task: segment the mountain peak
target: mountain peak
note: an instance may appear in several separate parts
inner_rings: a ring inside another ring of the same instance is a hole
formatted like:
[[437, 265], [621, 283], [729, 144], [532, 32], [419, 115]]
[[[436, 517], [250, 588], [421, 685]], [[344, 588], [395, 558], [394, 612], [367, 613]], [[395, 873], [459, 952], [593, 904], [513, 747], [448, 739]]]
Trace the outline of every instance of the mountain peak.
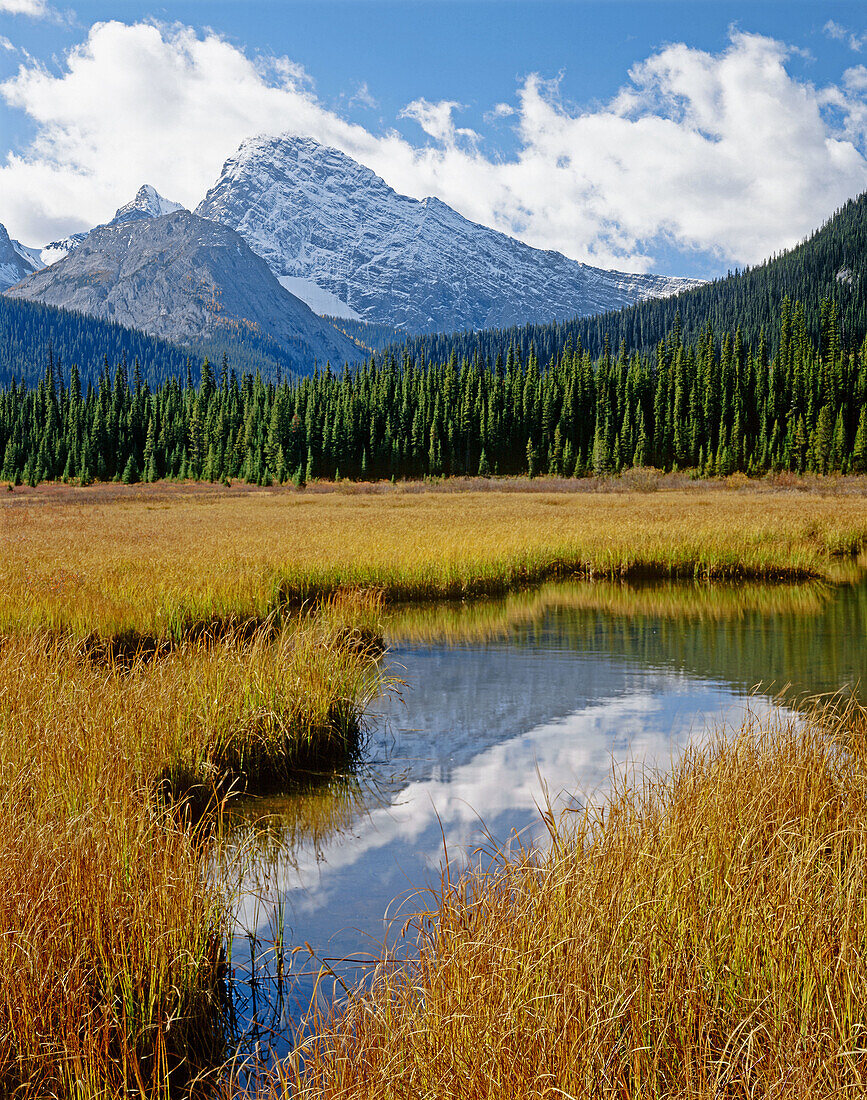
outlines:
[[116, 223], [140, 219], [144, 217], [158, 217], [184, 209], [182, 205], [162, 197], [152, 185], [144, 184], [139, 190], [133, 200], [118, 208], [111, 222]]
[[346, 154], [305, 137], [285, 134], [250, 137], [225, 163], [220, 176], [195, 213], [235, 229], [280, 279], [315, 309], [323, 294], [331, 304], [328, 312], [387, 324], [412, 333], [505, 327], [530, 321], [543, 323], [615, 309], [651, 297], [663, 296], [696, 285], [695, 281], [652, 275], [613, 272], [591, 267], [556, 252], [539, 250], [489, 227], [474, 223], [434, 196], [421, 201], [395, 192], [381, 177]]

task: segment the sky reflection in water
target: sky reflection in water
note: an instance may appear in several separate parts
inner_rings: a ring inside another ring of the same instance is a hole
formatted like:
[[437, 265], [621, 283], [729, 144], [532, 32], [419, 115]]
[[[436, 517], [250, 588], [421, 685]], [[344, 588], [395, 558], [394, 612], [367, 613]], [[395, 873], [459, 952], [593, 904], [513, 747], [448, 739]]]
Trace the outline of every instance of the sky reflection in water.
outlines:
[[[493, 640], [394, 646], [389, 657], [393, 670], [407, 682], [400, 698], [380, 701], [358, 787], [334, 833], [274, 849], [247, 870], [238, 908], [235, 959], [243, 967], [248, 930], [269, 941], [281, 919], [286, 946], [310, 944], [321, 959], [376, 958], [389, 929], [387, 915], [400, 915], [392, 928], [392, 940], [407, 914], [426, 905], [415, 889], [438, 883], [446, 848], [455, 867], [463, 866], [475, 850], [519, 833], [525, 843], [545, 841], [539, 810], [548, 795], [558, 807], [590, 797], [603, 797], [614, 769], [634, 765], [663, 768], [690, 742], [722, 723], [736, 728], [748, 708], [760, 714], [773, 705], [767, 693], [749, 694], [752, 684], [792, 682], [797, 690], [830, 690], [861, 678], [867, 610], [867, 591], [862, 583], [793, 600], [790, 612], [776, 600], [773, 610], [737, 610], [721, 619], [563, 607], [561, 593], [528, 617], [524, 606], [519, 625], [498, 629]], [[294, 957], [299, 978], [282, 1016], [309, 1002], [316, 967], [305, 953]]]

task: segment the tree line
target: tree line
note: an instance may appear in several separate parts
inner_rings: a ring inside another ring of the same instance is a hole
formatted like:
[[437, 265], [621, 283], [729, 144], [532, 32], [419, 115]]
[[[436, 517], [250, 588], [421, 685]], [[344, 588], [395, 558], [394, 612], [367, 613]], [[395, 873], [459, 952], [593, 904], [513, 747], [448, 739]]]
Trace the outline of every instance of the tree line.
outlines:
[[838, 308], [827, 298], [819, 307], [819, 338], [809, 337], [804, 306], [783, 300], [771, 355], [763, 329], [752, 346], [738, 330], [717, 335], [709, 324], [696, 339], [686, 340], [678, 317], [650, 354], [605, 345], [600, 356], [570, 342], [544, 367], [532, 349], [525, 357], [514, 347], [490, 361], [479, 356], [430, 364], [405, 354], [374, 358], [354, 371], [323, 369], [308, 377], [277, 382], [231, 370], [225, 357], [217, 372], [206, 359], [195, 383], [190, 369], [152, 389], [136, 364], [110, 367], [107, 358], [97, 382], [83, 387], [76, 367], [65, 380], [50, 357], [42, 379], [35, 387], [14, 381], [0, 392], [0, 478], [13, 484], [59, 479], [86, 484], [94, 480], [237, 479], [257, 484], [318, 479], [395, 479], [464, 475], [580, 475], [621, 471], [633, 466], [696, 470], [700, 475], [755, 474], [770, 470], [859, 471], [867, 470], [867, 340], [856, 350], [842, 344]]

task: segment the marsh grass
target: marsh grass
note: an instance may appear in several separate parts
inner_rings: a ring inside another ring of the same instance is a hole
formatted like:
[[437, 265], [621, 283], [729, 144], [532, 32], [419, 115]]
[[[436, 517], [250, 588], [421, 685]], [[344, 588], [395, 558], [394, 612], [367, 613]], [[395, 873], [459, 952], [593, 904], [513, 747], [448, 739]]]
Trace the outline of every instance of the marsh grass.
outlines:
[[0, 1094], [31, 1096], [161, 1096], [204, 1087], [227, 1057], [224, 937], [229, 923], [228, 898], [213, 880], [213, 821], [200, 815], [207, 806], [219, 811], [230, 791], [281, 786], [307, 767], [350, 755], [357, 743], [364, 705], [380, 685], [376, 648], [370, 648], [370, 602], [364, 631], [353, 626], [353, 601], [343, 600], [276, 626], [187, 640], [174, 647], [119, 661], [70, 636], [12, 635], [0, 643], [0, 994]]
[[74, 490], [31, 498], [23, 505], [0, 500], [0, 630], [41, 629], [105, 640], [124, 638], [129, 649], [144, 639], [179, 641], [194, 632], [225, 630], [264, 620], [348, 588], [377, 589], [391, 602], [499, 595], [553, 578], [832, 579], [842, 559], [860, 552], [867, 538], [867, 511], [862, 494], [749, 486], [731, 490], [697, 487], [595, 492], [509, 491], [499, 486], [483, 492], [389, 491], [385, 493], [266, 491], [224, 495], [191, 487], [124, 494]]
[[[552, 577], [833, 578], [842, 559], [862, 551], [867, 533], [863, 495], [807, 485], [697, 488], [653, 478], [653, 484], [602, 486], [590, 493], [508, 487], [362, 492], [106, 491], [11, 493], [0, 505], [0, 1090], [23, 1097], [159, 1096], [215, 1086], [215, 1066], [227, 1055], [222, 942], [230, 922], [225, 895], [214, 886], [213, 811], [242, 788], [278, 789], [355, 751], [365, 703], [380, 690], [380, 602], [509, 593]], [[552, 825], [552, 851], [501, 862], [490, 875], [447, 884], [422, 929], [420, 962], [409, 973], [384, 964], [371, 999], [354, 998], [346, 1015], [324, 1020], [302, 1066], [283, 1067], [305, 1095], [434, 1096], [557, 1095], [629, 1097], [823, 1095], [863, 1086], [864, 846], [863, 715], [853, 710], [831, 738], [826, 715], [807, 726], [745, 730], [738, 742], [688, 756], [668, 780], [649, 778], [621, 791], [610, 813]], [[310, 819], [328, 818], [311, 800]]]
[[689, 750], [668, 775], [621, 775], [611, 801], [558, 819], [547, 813], [550, 843], [545, 851], [503, 854], [485, 871], [444, 883], [415, 925], [420, 950], [416, 961], [402, 967], [384, 959], [369, 993], [359, 993], [332, 1015], [320, 1014], [318, 1031], [257, 1090], [294, 1097], [415, 1098], [573, 1097], [629, 1100], [785, 1097], [791, 1100], [865, 1095], [867, 1081], [867, 717], [855, 704], [814, 710], [808, 718], [749, 719], [738, 733]]
[[5, 645], [0, 658], [0, 926], [0, 1091], [28, 1096], [112, 1096], [128, 1090], [157, 1095], [170, 1077], [185, 1082], [226, 1057], [220, 1020], [221, 933], [225, 920], [222, 901], [209, 883], [203, 849], [195, 832], [182, 824], [143, 787], [130, 753], [137, 731], [113, 704], [104, 679], [64, 683], [45, 651]]

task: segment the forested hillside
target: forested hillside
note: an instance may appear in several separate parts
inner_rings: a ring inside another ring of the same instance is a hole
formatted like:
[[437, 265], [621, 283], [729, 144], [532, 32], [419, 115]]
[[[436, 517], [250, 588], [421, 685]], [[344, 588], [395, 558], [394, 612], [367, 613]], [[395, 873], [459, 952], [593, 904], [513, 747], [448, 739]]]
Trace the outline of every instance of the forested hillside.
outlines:
[[650, 351], [672, 329], [678, 316], [685, 339], [695, 339], [709, 323], [716, 332], [734, 331], [739, 326], [744, 340], [756, 344], [764, 327], [769, 349], [774, 350], [777, 333], [776, 321], [784, 296], [804, 303], [806, 331], [815, 340], [820, 334], [822, 300], [830, 297], [840, 310], [841, 336], [847, 347], [859, 344], [867, 332], [867, 192], [845, 204], [826, 224], [797, 246], [760, 265], [670, 297], [649, 300], [615, 311], [558, 324], [534, 325], [475, 333], [439, 334], [411, 339], [406, 345], [411, 357], [443, 362], [454, 352], [460, 359], [478, 354], [492, 361], [513, 345], [525, 357], [534, 349], [540, 362], [547, 363], [571, 342], [574, 347], [579, 342], [593, 354], [601, 354], [606, 340], [616, 350], [623, 341], [630, 350]]
[[265, 377], [276, 378], [289, 372], [280, 349], [265, 337], [241, 328], [216, 340], [184, 347], [108, 321], [104, 321], [75, 312], [0, 296], [0, 386], [7, 386], [13, 378], [34, 387], [43, 376], [51, 355], [58, 377], [69, 379], [71, 365], [77, 365], [82, 385], [98, 381], [105, 359], [114, 366], [125, 360], [131, 365], [138, 361], [141, 377], [152, 386], [158, 386], [171, 377], [184, 377], [189, 357], [198, 363], [206, 356], [218, 363], [225, 353], [238, 373], [261, 372]]
[[549, 369], [512, 351], [488, 365], [477, 358], [427, 367], [407, 356], [336, 374], [329, 370], [278, 385], [249, 375], [241, 379], [224, 363], [219, 378], [205, 362], [198, 385], [173, 378], [154, 390], [140, 377], [104, 368], [96, 386], [83, 389], [77, 370], [67, 387], [49, 370], [37, 389], [13, 385], [0, 394], [0, 477], [14, 483], [62, 477], [87, 482], [93, 479], [238, 478], [257, 483], [318, 478], [396, 478], [448, 475], [615, 472], [631, 466], [692, 468], [704, 474], [782, 470], [867, 470], [867, 340], [858, 350], [844, 346], [837, 308], [827, 301], [816, 308], [821, 332], [817, 342], [808, 336], [805, 310], [785, 300], [774, 332], [775, 354], [769, 355], [769, 341], [746, 342], [738, 330], [717, 337], [710, 328], [688, 340], [677, 323], [651, 353], [606, 350], [596, 359], [578, 343], [568, 344]]
[[356, 343], [358, 347], [370, 352], [382, 350], [392, 345], [403, 343], [404, 337], [394, 326], [373, 322], [352, 320], [347, 318], [334, 316], [324, 316], [326, 320]]

